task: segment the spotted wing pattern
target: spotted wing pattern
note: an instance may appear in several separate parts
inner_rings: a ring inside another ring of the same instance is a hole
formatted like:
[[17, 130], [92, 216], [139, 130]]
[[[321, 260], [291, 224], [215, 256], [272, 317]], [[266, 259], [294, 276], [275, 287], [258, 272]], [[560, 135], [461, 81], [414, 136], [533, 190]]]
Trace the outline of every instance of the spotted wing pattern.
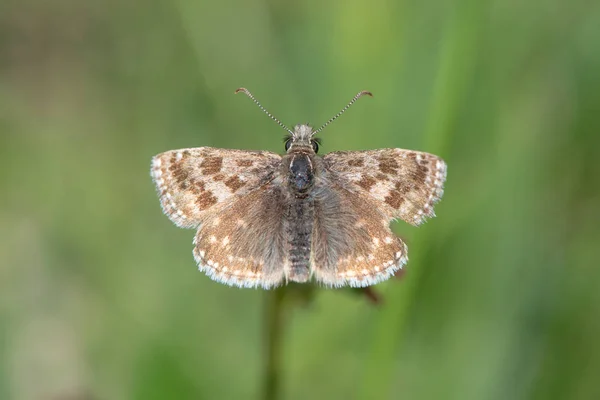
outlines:
[[438, 157], [428, 153], [399, 149], [381, 149], [379, 150], [339, 152], [330, 153], [324, 156], [325, 168], [332, 174], [339, 185], [352, 193], [362, 193], [373, 199], [378, 209], [390, 219], [400, 218], [411, 224], [418, 225], [425, 221], [426, 217], [435, 217], [434, 206], [443, 195], [443, 187], [446, 177], [446, 163]]
[[200, 223], [202, 216], [226, 205], [229, 201], [249, 193], [273, 179], [275, 173], [281, 162], [281, 156], [271, 152], [259, 151], [228, 150], [208, 147], [202, 147], [169, 151], [159, 154], [152, 159], [151, 174], [156, 186], [164, 213], [178, 226], [186, 228], [197, 227]]

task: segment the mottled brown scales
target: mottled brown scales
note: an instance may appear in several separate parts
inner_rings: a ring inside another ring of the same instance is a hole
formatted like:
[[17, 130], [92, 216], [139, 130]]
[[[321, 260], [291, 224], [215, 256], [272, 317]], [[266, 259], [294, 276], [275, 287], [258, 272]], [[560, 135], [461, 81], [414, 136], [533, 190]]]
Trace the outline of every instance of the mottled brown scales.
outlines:
[[396, 190], [393, 190], [389, 192], [388, 196], [385, 197], [385, 202], [395, 209], [399, 209], [404, 202], [405, 200], [400, 191]]
[[195, 178], [190, 178], [189, 183], [189, 187], [191, 192], [196, 195], [205, 190], [205, 186], [204, 182], [200, 180], [200, 181], [193, 179]]
[[232, 177], [228, 179], [224, 182], [227, 187], [234, 193], [240, 188], [244, 186], [245, 184], [244, 182], [240, 180], [237, 176], [232, 176]]
[[396, 191], [402, 194], [406, 194], [410, 192], [413, 188], [414, 185], [409, 182], [399, 181], [394, 185], [395, 191]]
[[223, 161], [222, 157], [214, 156], [209, 156], [204, 159], [200, 165], [201, 170], [203, 174], [208, 175], [212, 175], [220, 172], [222, 168]]
[[223, 174], [219, 173], [215, 175], [214, 175], [212, 179], [213, 181], [217, 182], [221, 181], [225, 179], [225, 176]]
[[236, 160], [236, 164], [240, 167], [248, 167], [252, 166], [254, 162], [252, 160], [248, 159], [242, 159], [240, 160]]
[[196, 200], [196, 204], [200, 210], [204, 210], [217, 203], [217, 199], [213, 194], [212, 192], [208, 191], [202, 191], [198, 196]]
[[393, 158], [389, 157], [383, 157], [379, 159], [379, 169], [382, 173], [387, 174], [396, 174], [399, 166], [397, 161]]
[[369, 191], [373, 185], [375, 185], [377, 181], [371, 177], [367, 175], [364, 175], [358, 183], [358, 185], [367, 191]]
[[413, 175], [414, 179], [418, 184], [424, 184], [428, 173], [428, 168], [420, 164]]
[[360, 167], [364, 166], [364, 162], [362, 158], [358, 158], [356, 159], [352, 159], [348, 161], [348, 165], [351, 166], [356, 167]]
[[376, 179], [380, 181], [385, 181], [389, 180], [389, 179], [388, 175], [381, 173], [377, 173], [375, 176]]
[[181, 183], [187, 180], [189, 176], [188, 171], [187, 171], [179, 166], [178, 164], [174, 164], [168, 169], [172, 172], [173, 178], [178, 182], [176, 183]]

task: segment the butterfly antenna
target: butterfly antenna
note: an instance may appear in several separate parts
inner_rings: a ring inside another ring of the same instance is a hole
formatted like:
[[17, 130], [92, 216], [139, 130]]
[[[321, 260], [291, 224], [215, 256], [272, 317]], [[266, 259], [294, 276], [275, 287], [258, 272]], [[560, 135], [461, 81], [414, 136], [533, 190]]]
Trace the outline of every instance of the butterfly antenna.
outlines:
[[315, 135], [321, 131], [340, 116], [353, 104], [361, 97], [365, 95], [367, 95], [371, 97], [373, 97], [372, 93], [368, 91], [361, 91], [339, 112], [334, 116], [328, 120], [328, 121], [315, 131], [314, 131], [313, 135]]
[[293, 135], [293, 132], [278, 119], [275, 117], [263, 107], [249, 91], [245, 88], [238, 88], [235, 92], [236, 94], [242, 92], [245, 94], [265, 113], [274, 121], [288, 132]]

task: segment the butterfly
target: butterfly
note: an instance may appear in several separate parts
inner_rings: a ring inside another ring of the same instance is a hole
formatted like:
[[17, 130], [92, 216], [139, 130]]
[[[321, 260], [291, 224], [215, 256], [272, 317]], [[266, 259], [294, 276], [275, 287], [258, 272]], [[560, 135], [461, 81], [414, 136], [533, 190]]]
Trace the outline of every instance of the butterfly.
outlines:
[[245, 93], [272, 119], [288, 131], [284, 155], [263, 151], [248, 151], [201, 147], [167, 151], [152, 158], [151, 172], [164, 213], [179, 227], [196, 229], [193, 254], [199, 268], [214, 280], [231, 286], [273, 288], [288, 282], [306, 282], [312, 279], [328, 287], [364, 287], [386, 280], [408, 262], [406, 243], [392, 233], [389, 225], [392, 220], [401, 219], [415, 226], [434, 216], [434, 206], [442, 197], [447, 168], [443, 159], [428, 153], [394, 148], [362, 151], [340, 151], [318, 156], [319, 140], [315, 135], [346, 111], [358, 98], [372, 93], [365, 91], [359, 92], [341, 111], [316, 130], [305, 124], [296, 125], [292, 131], [268, 112], [247, 89], [241, 88], [235, 91]]

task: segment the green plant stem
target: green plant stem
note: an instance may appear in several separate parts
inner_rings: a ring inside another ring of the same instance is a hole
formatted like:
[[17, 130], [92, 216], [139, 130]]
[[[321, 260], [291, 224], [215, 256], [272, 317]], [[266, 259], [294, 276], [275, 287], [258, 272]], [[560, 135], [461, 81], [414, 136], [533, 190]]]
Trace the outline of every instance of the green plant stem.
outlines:
[[266, 347], [266, 360], [264, 374], [264, 394], [263, 398], [266, 400], [274, 400], [278, 399], [280, 395], [282, 366], [281, 362], [282, 358], [282, 347], [284, 319], [283, 310], [284, 312], [284, 300], [286, 287], [282, 287], [270, 292], [267, 292], [265, 309]]

